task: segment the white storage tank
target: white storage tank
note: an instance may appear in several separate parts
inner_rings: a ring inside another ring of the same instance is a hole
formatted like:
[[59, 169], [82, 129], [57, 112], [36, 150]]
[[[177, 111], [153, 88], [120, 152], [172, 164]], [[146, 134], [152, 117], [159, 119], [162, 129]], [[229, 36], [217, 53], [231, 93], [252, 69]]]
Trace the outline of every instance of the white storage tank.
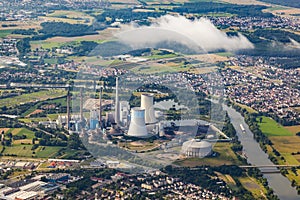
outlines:
[[181, 153], [186, 156], [189, 157], [197, 157], [202, 158], [211, 154], [212, 150], [212, 146], [209, 142], [201, 140], [192, 139], [192, 140], [187, 141], [183, 143]]

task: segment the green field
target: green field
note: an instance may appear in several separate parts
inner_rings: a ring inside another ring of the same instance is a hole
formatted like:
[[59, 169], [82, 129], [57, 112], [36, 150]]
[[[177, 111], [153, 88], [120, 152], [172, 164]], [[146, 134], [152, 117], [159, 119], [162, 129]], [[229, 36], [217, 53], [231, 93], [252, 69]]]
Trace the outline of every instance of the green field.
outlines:
[[47, 146], [47, 147], [42, 146], [40, 147], [36, 150], [35, 149], [36, 153], [36, 157], [40, 158], [44, 158], [55, 157], [57, 153], [62, 147], [51, 147]]
[[[10, 147], [5, 147], [5, 149], [3, 153], [4, 157], [6, 155], [15, 155], [19, 157], [29, 157], [44, 158], [55, 157], [56, 153], [63, 147], [40, 147], [37, 149], [33, 151], [31, 149], [33, 145], [14, 145]], [[33, 153], [34, 152], [36, 153]]]
[[32, 48], [33, 51], [34, 49], [42, 47], [44, 49], [52, 49], [54, 47], [59, 47], [64, 43], [56, 42], [48, 42], [39, 40], [37, 41], [31, 41], [30, 44]]
[[281, 125], [276, 122], [276, 121], [271, 118], [263, 116], [262, 118], [262, 122], [261, 124], [259, 118], [256, 119], [261, 130], [265, 135], [270, 136], [293, 136], [293, 133], [286, 129]]
[[12, 145], [14, 146], [7, 147], [6, 146], [4, 151], [3, 152], [4, 157], [6, 155], [15, 155], [19, 157], [30, 157], [34, 154], [32, 154], [32, 150], [31, 149], [33, 145]]
[[59, 104], [63, 107], [66, 106], [66, 98], [64, 97], [60, 98], [54, 99], [44, 101], [39, 103], [35, 105], [30, 107], [27, 111], [22, 114], [23, 118], [24, 117], [28, 115], [33, 112], [40, 107], [42, 103], [51, 104]]
[[13, 30], [0, 30], [0, 38], [4, 38], [12, 33]]
[[15, 128], [13, 129], [13, 128], [11, 129], [7, 132], [11, 132], [13, 136], [14, 135], [18, 135], [19, 136], [26, 135], [26, 139], [33, 139], [34, 137], [34, 132], [32, 132], [32, 131], [25, 128]]
[[37, 92], [25, 94], [18, 96], [10, 98], [1, 99], [0, 101], [0, 105], [2, 106], [13, 107], [17, 105], [23, 104], [31, 102], [36, 102], [59, 97], [64, 96], [66, 95], [66, 91], [61, 89], [59, 89], [54, 90], [44, 90]]

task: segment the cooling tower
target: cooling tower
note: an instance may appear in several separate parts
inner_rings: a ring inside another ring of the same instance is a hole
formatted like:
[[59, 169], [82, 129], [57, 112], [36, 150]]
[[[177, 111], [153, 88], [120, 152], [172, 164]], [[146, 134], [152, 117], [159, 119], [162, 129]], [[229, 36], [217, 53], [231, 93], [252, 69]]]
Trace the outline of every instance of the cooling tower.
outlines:
[[142, 94], [141, 97], [141, 108], [144, 109], [145, 109], [145, 123], [148, 124], [152, 124], [157, 122], [157, 121], [155, 117], [153, 105], [153, 95], [149, 94]]
[[132, 108], [131, 113], [131, 120], [129, 128], [128, 133], [129, 136], [140, 137], [147, 137], [148, 135], [145, 123], [145, 110], [141, 108], [135, 107], [136, 108]]

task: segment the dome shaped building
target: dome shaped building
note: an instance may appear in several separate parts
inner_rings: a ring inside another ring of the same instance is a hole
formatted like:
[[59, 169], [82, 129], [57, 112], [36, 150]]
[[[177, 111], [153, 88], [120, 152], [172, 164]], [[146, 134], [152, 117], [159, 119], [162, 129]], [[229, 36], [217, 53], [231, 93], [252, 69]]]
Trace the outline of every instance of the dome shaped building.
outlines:
[[183, 143], [181, 151], [182, 154], [188, 157], [197, 157], [202, 158], [211, 154], [212, 150], [212, 146], [209, 142], [205, 141], [197, 140], [196, 139], [192, 139], [192, 140], [187, 141]]

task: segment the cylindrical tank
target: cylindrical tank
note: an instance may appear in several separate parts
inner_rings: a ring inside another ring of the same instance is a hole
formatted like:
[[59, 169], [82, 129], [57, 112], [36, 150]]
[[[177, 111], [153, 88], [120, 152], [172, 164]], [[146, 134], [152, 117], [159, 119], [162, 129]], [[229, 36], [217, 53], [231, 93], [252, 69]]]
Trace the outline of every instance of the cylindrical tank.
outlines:
[[90, 119], [90, 128], [91, 130], [95, 130], [97, 127], [98, 123], [98, 119]]
[[145, 122], [145, 109], [140, 108], [136, 107], [131, 109], [131, 119], [129, 128], [128, 133], [129, 136], [140, 137], [147, 137], [148, 135]]
[[155, 117], [154, 109], [153, 104], [153, 95], [151, 94], [142, 94], [141, 97], [141, 108], [144, 109], [145, 109], [145, 123], [148, 124], [156, 123], [157, 121]]
[[205, 141], [200, 141], [193, 139], [194, 140], [190, 140], [183, 143], [181, 153], [188, 157], [198, 157], [202, 158], [211, 154], [212, 150], [212, 146], [209, 142]]

